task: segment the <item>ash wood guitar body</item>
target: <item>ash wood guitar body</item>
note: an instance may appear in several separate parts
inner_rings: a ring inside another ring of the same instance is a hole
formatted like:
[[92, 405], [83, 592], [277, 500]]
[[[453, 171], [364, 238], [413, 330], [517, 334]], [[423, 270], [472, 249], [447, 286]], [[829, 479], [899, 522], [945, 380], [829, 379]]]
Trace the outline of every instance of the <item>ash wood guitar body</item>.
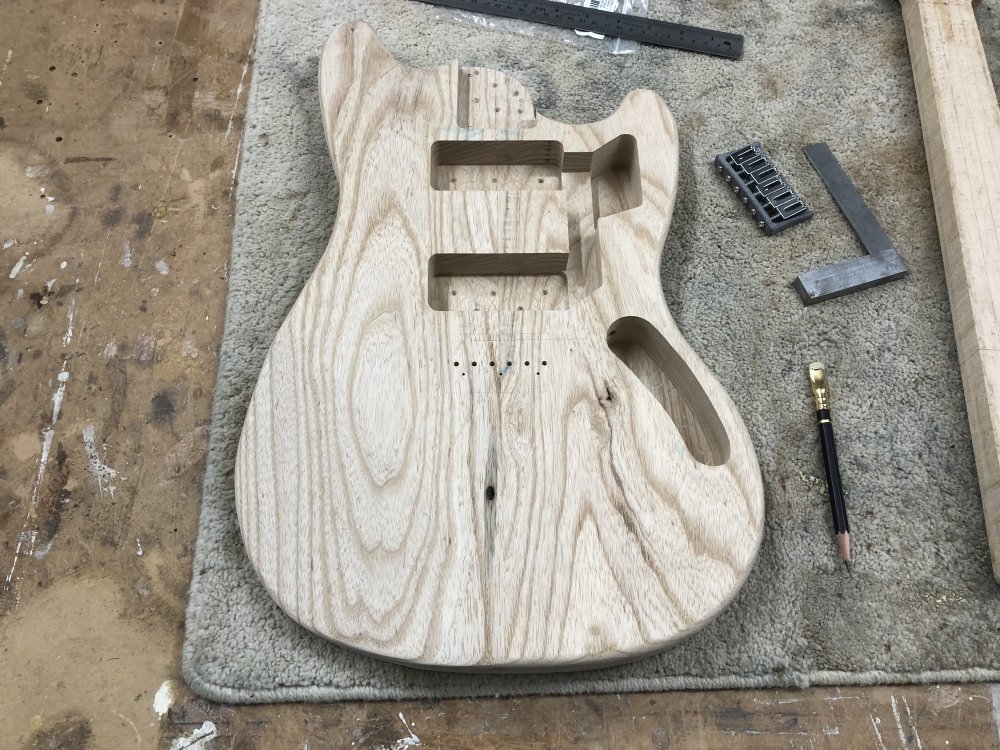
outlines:
[[320, 85], [327, 140], [342, 186], [336, 224], [328, 249], [287, 317], [266, 358], [246, 417], [235, 470], [237, 508], [246, 550], [267, 590], [293, 620], [347, 647], [406, 664], [434, 668], [497, 670], [574, 669], [616, 663], [658, 651], [701, 628], [732, 601], [754, 562], [762, 533], [763, 501], [759, 467], [747, 432], [729, 397], [680, 335], [664, 304], [658, 268], [677, 185], [677, 134], [671, 114], [653, 92], [633, 91], [613, 116], [591, 125], [566, 125], [538, 116], [524, 87], [496, 71], [452, 65], [418, 70], [396, 63], [364, 23], [338, 27], [321, 57]]

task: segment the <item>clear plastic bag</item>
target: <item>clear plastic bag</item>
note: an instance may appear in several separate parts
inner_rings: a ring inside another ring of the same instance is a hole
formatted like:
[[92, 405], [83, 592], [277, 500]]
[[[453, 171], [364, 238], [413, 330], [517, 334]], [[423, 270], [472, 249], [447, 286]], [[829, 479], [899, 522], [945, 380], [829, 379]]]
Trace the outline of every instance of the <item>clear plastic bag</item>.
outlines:
[[[606, 37], [590, 32], [577, 31], [526, 21], [476, 13], [462, 10], [440, 8], [436, 16], [439, 20], [446, 20], [493, 30], [515, 32], [530, 36], [554, 40], [587, 48], [599, 50], [614, 54], [635, 54], [639, 48], [639, 42], [612, 37]], [[599, 10], [642, 16], [647, 14], [647, 0], [557, 0], [570, 4], [594, 8]]]

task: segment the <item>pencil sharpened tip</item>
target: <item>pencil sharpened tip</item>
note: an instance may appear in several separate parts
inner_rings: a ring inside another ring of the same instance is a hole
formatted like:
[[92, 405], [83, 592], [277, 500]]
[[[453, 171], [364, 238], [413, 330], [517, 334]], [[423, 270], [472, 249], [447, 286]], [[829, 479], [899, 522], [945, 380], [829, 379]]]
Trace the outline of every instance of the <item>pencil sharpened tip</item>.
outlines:
[[846, 531], [835, 535], [835, 541], [841, 557], [845, 562], [849, 562], [851, 560], [850, 547], [850, 535]]
[[853, 575], [853, 572], [851, 563], [849, 560], [845, 560], [844, 563], [847, 570], [850, 575]]

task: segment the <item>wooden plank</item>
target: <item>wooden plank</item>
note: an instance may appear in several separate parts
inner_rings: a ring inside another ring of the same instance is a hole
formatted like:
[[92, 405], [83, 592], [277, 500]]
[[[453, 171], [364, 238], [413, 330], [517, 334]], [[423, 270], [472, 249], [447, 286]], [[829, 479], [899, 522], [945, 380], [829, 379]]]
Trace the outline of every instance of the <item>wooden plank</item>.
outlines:
[[[731, 399], [682, 337], [664, 304], [658, 266], [677, 188], [677, 130], [663, 101], [651, 91], [631, 92], [614, 115], [590, 125], [566, 125], [535, 114], [523, 85], [499, 72], [453, 66], [417, 70], [395, 62], [364, 23], [352, 22], [333, 32], [320, 64], [320, 90], [327, 135], [340, 180], [340, 209], [328, 248], [267, 354], [246, 419], [236, 465], [236, 505], [248, 555], [269, 592], [292, 618], [330, 640], [405, 664], [478, 669], [579, 669], [631, 660], [664, 649], [705, 625], [732, 600], [753, 565], [763, 530], [763, 490], [753, 445]], [[559, 309], [533, 306], [516, 282], [567, 273]], [[482, 302], [449, 307], [468, 278]]]
[[995, 578], [1000, 582], [1000, 340], [1000, 194], [995, 186], [1000, 167], [1000, 111], [970, 0], [901, 0], [917, 93], [922, 127], [972, 435]]

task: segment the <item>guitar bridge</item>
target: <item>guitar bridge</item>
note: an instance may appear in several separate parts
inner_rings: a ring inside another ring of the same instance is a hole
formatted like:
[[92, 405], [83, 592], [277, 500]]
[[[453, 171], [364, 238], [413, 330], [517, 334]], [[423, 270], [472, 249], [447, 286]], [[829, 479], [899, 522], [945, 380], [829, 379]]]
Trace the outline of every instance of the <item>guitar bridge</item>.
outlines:
[[718, 155], [715, 160], [716, 169], [724, 178], [755, 220], [758, 227], [770, 236], [811, 218], [814, 214], [805, 205], [788, 183], [781, 171], [777, 168], [758, 142], [754, 142], [746, 147]]

